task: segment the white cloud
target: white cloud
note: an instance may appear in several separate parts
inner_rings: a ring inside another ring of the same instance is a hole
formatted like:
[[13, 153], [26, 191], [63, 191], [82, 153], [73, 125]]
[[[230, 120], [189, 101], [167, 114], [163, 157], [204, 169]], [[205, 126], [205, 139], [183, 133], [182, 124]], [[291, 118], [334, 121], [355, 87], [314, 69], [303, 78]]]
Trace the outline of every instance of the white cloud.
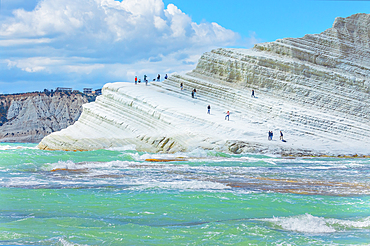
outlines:
[[29, 45], [37, 44], [41, 44], [48, 43], [52, 42], [52, 39], [46, 38], [40, 38], [32, 39], [24, 38], [21, 38], [17, 39], [12, 39], [0, 40], [0, 46], [6, 47], [9, 46]]
[[261, 43], [263, 40], [257, 37], [257, 34], [254, 32], [250, 32], [249, 35], [249, 37], [244, 40], [245, 46], [248, 47], [252, 47], [255, 45], [253, 44]]
[[66, 65], [65, 67], [68, 72], [79, 73], [89, 74], [96, 70], [100, 70], [106, 67], [105, 66], [104, 64], [80, 64], [78, 65]]
[[6, 59], [9, 68], [17, 67], [23, 71], [29, 72], [31, 73], [43, 71], [47, 70], [49, 72], [53, 71], [49, 68], [61, 65], [65, 62], [57, 58], [41, 57], [33, 57], [31, 58], [13, 60]]
[[[13, 16], [3, 20], [0, 24], [0, 46], [5, 46], [12, 49], [7, 52], [6, 63], [8, 68], [17, 68], [29, 73], [49, 73], [52, 78], [64, 77], [66, 73], [93, 74], [95, 70], [104, 71], [105, 75], [98, 78], [108, 81], [120, 78], [124, 80], [135, 74], [152, 69], [154, 74], [160, 71], [190, 70], [195, 67], [195, 62], [202, 53], [216, 47], [223, 47], [234, 44], [240, 38], [238, 34], [215, 23], [204, 23], [198, 24], [192, 21], [190, 17], [171, 3], [166, 8], [161, 0], [125, 0], [121, 2], [113, 0], [40, 0], [35, 8], [31, 11], [20, 9], [13, 11]], [[115, 71], [119, 67], [121, 71]], [[124, 70], [133, 72], [121, 72]]]

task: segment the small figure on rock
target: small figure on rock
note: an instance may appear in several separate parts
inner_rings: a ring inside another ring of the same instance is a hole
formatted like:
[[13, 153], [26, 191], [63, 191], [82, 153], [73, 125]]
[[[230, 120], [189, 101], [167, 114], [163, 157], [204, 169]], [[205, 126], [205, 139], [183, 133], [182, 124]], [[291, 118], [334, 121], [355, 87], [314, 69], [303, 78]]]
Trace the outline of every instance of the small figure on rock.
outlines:
[[193, 90], [194, 94], [194, 98], [196, 98], [196, 89]]
[[137, 76], [135, 76], [135, 84], [137, 84]]
[[138, 83], [141, 83], [141, 79], [140, 80], [139, 78]]
[[191, 92], [192, 98], [194, 98], [194, 91]]
[[271, 131], [269, 131], [268, 136], [268, 140], [271, 141], [273, 137], [273, 132]]
[[167, 73], [165, 76], [165, 79], [168, 79]]
[[208, 112], [206, 113], [210, 114], [210, 112], [211, 106], [209, 104], [207, 108], [208, 110]]
[[228, 121], [229, 121], [229, 117], [230, 113], [228, 110], [225, 117], [225, 121], [227, 117]]
[[157, 81], [160, 81], [160, 74], [158, 74], [157, 79]]
[[281, 130], [280, 133], [280, 140], [283, 140], [283, 134]]
[[147, 75], [144, 75], [144, 81], [145, 83], [147, 79]]
[[180, 83], [180, 87], [182, 91], [183, 89], [183, 83]]
[[255, 98], [255, 93], [253, 89], [252, 92], [251, 97], [254, 98]]

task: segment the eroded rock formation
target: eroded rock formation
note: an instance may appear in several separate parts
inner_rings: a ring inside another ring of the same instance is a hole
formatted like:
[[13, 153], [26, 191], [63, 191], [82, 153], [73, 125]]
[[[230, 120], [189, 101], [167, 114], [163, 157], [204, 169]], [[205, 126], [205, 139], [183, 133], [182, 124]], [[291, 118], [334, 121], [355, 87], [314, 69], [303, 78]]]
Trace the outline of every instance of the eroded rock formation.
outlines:
[[[151, 92], [142, 94], [136, 87], [122, 83], [105, 85], [102, 96], [94, 103], [86, 105], [79, 121], [67, 129], [44, 138], [38, 147], [46, 149], [85, 150], [135, 144], [138, 150], [173, 152], [190, 150], [198, 147], [210, 149], [224, 149], [237, 153], [245, 151], [251, 152], [300, 153], [310, 149], [317, 153], [370, 153], [370, 78], [370, 14], [357, 14], [346, 18], [337, 18], [331, 28], [319, 34], [308, 34], [301, 38], [290, 38], [255, 45], [253, 49], [217, 49], [202, 55], [196, 68], [186, 75], [174, 75], [160, 83], [152, 83]], [[288, 143], [268, 142], [266, 137], [269, 130], [276, 132], [282, 130], [289, 139]], [[217, 118], [206, 117], [198, 112], [199, 107], [202, 111], [209, 103], [221, 117]], [[221, 120], [226, 110], [231, 110], [234, 123], [228, 124]], [[195, 106], [188, 104], [190, 93], [196, 87], [198, 98], [192, 102]], [[256, 92], [257, 98], [250, 98], [252, 88]], [[184, 86], [184, 90], [178, 89], [181, 82]]]
[[28, 93], [12, 95], [4, 95], [0, 96], [0, 142], [39, 142], [42, 138], [51, 133], [67, 127], [77, 121], [82, 111], [82, 104], [87, 103], [94, 98], [77, 93], [65, 93], [57, 92], [55, 93]]

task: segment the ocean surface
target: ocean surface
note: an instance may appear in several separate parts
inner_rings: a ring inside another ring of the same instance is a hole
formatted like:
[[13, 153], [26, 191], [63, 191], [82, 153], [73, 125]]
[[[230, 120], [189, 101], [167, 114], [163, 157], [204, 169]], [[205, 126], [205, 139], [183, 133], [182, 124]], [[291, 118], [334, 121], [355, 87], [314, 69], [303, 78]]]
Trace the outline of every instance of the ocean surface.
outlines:
[[[142, 153], [134, 150], [130, 147], [84, 152], [41, 151], [37, 149], [35, 144], [4, 144], [0, 145], [0, 245], [370, 245], [370, 159], [314, 158], [283, 158], [271, 156], [246, 154], [232, 155], [211, 151], [198, 150], [174, 155]], [[176, 159], [170, 162], [150, 162], [145, 159]]]

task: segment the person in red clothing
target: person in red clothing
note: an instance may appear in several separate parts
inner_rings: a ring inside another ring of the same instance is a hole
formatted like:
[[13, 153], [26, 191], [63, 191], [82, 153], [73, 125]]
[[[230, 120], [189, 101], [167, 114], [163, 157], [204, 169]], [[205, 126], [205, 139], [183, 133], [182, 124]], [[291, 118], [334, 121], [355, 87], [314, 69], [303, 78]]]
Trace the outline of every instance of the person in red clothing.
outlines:
[[137, 76], [135, 76], [135, 84], [137, 84]]
[[228, 121], [229, 121], [229, 117], [230, 113], [228, 110], [225, 117], [225, 121], [227, 117]]

